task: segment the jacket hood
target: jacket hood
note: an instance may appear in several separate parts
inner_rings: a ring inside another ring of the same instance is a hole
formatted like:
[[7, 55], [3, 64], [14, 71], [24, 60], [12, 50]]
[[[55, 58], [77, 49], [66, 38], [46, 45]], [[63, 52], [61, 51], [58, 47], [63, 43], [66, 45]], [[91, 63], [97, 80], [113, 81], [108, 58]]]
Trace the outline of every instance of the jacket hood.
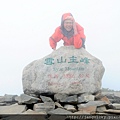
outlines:
[[74, 35], [74, 28], [70, 31], [68, 32], [64, 27], [64, 21], [68, 19], [73, 21], [74, 24], [75, 22], [75, 21], [71, 13], [65, 13], [62, 15], [61, 22], [61, 31], [64, 36], [65, 36], [69, 39], [70, 38]]
[[69, 19], [73, 21], [74, 21], [73, 15], [70, 13], [65, 13], [62, 15], [61, 22], [61, 26], [65, 20]]

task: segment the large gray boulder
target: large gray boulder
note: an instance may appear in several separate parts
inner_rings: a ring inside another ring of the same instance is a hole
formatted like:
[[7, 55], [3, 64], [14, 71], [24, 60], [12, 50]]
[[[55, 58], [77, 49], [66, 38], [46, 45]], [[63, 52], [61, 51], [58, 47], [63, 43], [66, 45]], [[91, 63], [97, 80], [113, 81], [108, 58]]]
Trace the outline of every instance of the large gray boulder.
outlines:
[[93, 56], [89, 53], [83, 48], [79, 49], [76, 49], [72, 46], [63, 46], [58, 49], [54, 51], [50, 54], [41, 59], [37, 60], [34, 61], [25, 67], [23, 71], [22, 84], [23, 82], [23, 89], [24, 93], [30, 95], [34, 94], [49, 93], [53, 94], [57, 93], [72, 94], [79, 94], [87, 92], [88, 93], [93, 93], [98, 92], [101, 88], [101, 82], [105, 69], [100, 60]]

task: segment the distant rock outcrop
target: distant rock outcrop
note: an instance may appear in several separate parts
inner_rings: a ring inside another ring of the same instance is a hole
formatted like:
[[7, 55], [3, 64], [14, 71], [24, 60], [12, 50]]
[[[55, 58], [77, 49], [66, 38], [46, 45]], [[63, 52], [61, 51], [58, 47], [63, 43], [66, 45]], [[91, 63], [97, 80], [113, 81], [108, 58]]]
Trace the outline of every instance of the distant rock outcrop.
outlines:
[[23, 85], [23, 90], [25, 94], [32, 95], [38, 95], [42, 93], [48, 93], [52, 94], [61, 93], [70, 95], [73, 94], [90, 93], [94, 93], [98, 92], [101, 88], [101, 81], [105, 70], [103, 66], [101, 61], [87, 52], [84, 48], [78, 49], [76, 49], [72, 46], [64, 46], [60, 48], [52, 52], [52, 53], [41, 59], [37, 60], [34, 61], [25, 67], [23, 71], [23, 75], [22, 79]]

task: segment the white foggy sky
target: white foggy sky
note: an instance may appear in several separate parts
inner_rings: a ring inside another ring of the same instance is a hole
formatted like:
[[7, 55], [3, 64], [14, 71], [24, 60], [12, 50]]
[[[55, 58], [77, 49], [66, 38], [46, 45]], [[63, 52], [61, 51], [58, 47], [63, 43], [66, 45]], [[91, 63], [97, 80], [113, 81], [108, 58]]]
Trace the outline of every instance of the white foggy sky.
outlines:
[[[110, 88], [111, 89], [120, 90], [120, 77], [119, 73], [120, 63], [120, 22], [120, 0], [0, 0], [0, 95], [9, 94], [19, 94], [23, 93], [22, 84], [22, 72], [25, 66], [31, 62], [35, 60], [40, 59], [44, 57], [52, 52], [52, 50], [49, 45], [49, 38], [53, 33], [56, 27], [60, 25], [61, 21], [61, 17], [63, 13], [70, 12], [72, 13], [75, 19], [80, 25], [84, 27], [86, 38], [86, 49], [88, 52], [102, 61], [105, 68], [105, 72], [102, 81], [102, 87]], [[63, 45], [61, 40], [57, 47], [58, 48]]]

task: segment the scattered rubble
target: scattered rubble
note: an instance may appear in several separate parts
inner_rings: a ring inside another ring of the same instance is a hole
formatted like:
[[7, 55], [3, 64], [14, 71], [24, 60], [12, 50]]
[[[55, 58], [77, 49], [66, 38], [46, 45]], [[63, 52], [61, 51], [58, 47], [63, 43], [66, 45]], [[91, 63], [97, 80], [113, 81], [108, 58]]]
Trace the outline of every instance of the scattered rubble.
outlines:
[[[0, 96], [0, 115], [3, 114], [47, 114], [62, 114], [62, 113], [66, 114], [70, 113], [71, 114], [76, 114], [80, 113], [87, 114], [96, 114], [100, 113], [109, 114], [113, 113], [116, 114], [120, 113], [120, 103], [119, 101], [115, 103], [115, 102], [110, 102], [114, 100], [115, 101], [115, 98], [112, 96], [116, 96], [117, 100], [119, 98], [120, 100], [120, 97], [113, 93], [99, 93], [99, 96], [97, 92], [97, 94], [89, 94], [83, 93], [85, 94], [77, 95], [70, 95], [64, 94], [62, 97], [61, 94], [47, 95], [46, 96], [42, 95], [41, 95], [37, 98], [38, 97], [34, 97], [24, 94], [19, 95], [21, 96], [13, 95], [9, 95], [5, 94], [4, 96]], [[109, 99], [110, 97], [111, 101]]]

